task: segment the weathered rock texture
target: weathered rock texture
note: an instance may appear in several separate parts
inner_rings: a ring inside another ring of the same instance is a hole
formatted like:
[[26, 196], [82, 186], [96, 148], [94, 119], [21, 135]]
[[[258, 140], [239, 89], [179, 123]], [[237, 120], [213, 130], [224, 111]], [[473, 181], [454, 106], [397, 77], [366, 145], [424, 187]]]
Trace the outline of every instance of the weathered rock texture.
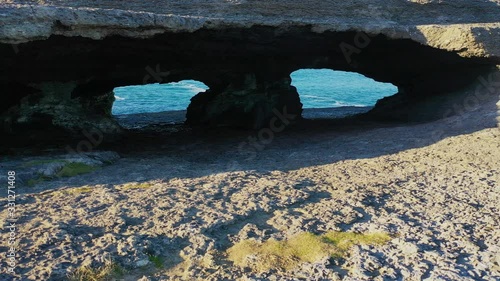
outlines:
[[[489, 96], [482, 108], [433, 122], [408, 126], [348, 131], [341, 134], [318, 127], [307, 130], [307, 137], [302, 137], [303, 132], [288, 134], [288, 130], [252, 159], [237, 149], [238, 142], [249, 134], [242, 131], [240, 137], [183, 137], [178, 135], [169, 139], [179, 140], [152, 151], [146, 150], [143, 142], [137, 142], [134, 151], [123, 154], [115, 163], [76, 177], [55, 177], [31, 187], [20, 185], [16, 188], [18, 257], [15, 277], [7, 272], [8, 266], [0, 267], [1, 280], [66, 280], [67, 274], [82, 266], [97, 268], [111, 259], [127, 271], [116, 280], [282, 280], [443, 280], [464, 281], [479, 280], [500, 281], [500, 217], [497, 210], [500, 197], [500, 130], [496, 127], [496, 100], [482, 87], [481, 96]], [[344, 259], [322, 259], [312, 263], [302, 263], [289, 272], [273, 269], [260, 274], [234, 265], [226, 259], [225, 250], [241, 240], [251, 238], [261, 241], [287, 239], [306, 231], [322, 234], [328, 231], [352, 231], [360, 233], [385, 232], [394, 236], [386, 245], [354, 247]], [[91, 154], [53, 154], [42, 157], [13, 157], [0, 164], [16, 171], [16, 182], [30, 176], [33, 168], [45, 173], [54, 160], [68, 158], [94, 165], [94, 158], [114, 160], [113, 153], [96, 152]], [[147, 255], [157, 256], [163, 263], [163, 269], [155, 269]], [[5, 222], [9, 215], [8, 208], [1, 208], [0, 222]], [[8, 253], [8, 244], [0, 244], [0, 252]], [[7, 205], [8, 196], [0, 196], [0, 205]]]
[[390, 82], [399, 87], [399, 94], [374, 111], [374, 116], [392, 119], [417, 119], [411, 108], [432, 97], [453, 92], [469, 85], [478, 77], [487, 74], [500, 60], [500, 1], [361, 1], [124, 1], [17, 1], [3, 0], [0, 5], [0, 92], [0, 108], [3, 131], [14, 132], [34, 127], [51, 127], [73, 132], [94, 126], [105, 132], [115, 132], [117, 125], [109, 118], [114, 87], [134, 84], [165, 83], [192, 78], [203, 82], [211, 88], [194, 98], [188, 110], [188, 123], [196, 125], [237, 125], [247, 127], [261, 127], [272, 117], [274, 110], [300, 114], [302, 109], [296, 89], [290, 85], [289, 73], [302, 68], [326, 68], [358, 72], [379, 81]]

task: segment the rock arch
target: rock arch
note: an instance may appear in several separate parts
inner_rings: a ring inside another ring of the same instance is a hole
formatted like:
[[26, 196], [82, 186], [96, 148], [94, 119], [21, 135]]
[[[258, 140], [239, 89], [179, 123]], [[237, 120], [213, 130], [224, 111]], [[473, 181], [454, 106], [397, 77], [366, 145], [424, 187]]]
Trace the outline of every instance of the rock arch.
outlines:
[[[288, 113], [300, 115], [302, 109], [296, 89], [291, 84], [290, 73], [301, 68], [324, 68], [357, 72], [382, 82], [390, 82], [400, 89], [396, 96], [380, 102], [372, 113], [373, 118], [405, 120], [421, 118], [411, 109], [432, 97], [447, 94], [470, 85], [481, 75], [496, 71], [495, 65], [500, 64], [500, 49], [494, 42], [498, 42], [500, 25], [493, 13], [499, 14], [499, 6], [465, 2], [470, 20], [463, 23], [450, 24], [461, 11], [457, 5], [442, 5], [440, 11], [449, 16], [431, 25], [424, 20], [434, 12], [434, 4], [370, 2], [381, 13], [369, 16], [355, 10], [356, 5], [366, 3], [360, 0], [342, 4], [319, 0], [316, 7], [300, 11], [301, 3], [290, 1], [290, 8], [283, 16], [275, 17], [264, 11], [277, 11], [281, 4], [274, 1], [258, 4], [248, 17], [237, 16], [248, 3], [237, 3], [213, 0], [206, 8], [219, 12], [206, 16], [191, 16], [192, 8], [188, 2], [171, 6], [161, 13], [144, 4], [137, 3], [134, 11], [113, 7], [103, 7], [101, 2], [90, 8], [85, 2], [65, 3], [54, 1], [53, 6], [35, 5], [1, 5], [0, 10], [8, 15], [0, 29], [0, 88], [1, 120], [4, 134], [42, 126], [72, 134], [88, 127], [96, 127], [105, 132], [113, 133], [117, 127], [109, 117], [112, 100], [111, 92], [114, 87], [155, 82], [164, 83], [193, 78], [204, 83], [211, 89], [194, 97], [188, 111], [188, 124], [201, 126], [234, 125], [256, 128], [266, 123], [276, 109], [287, 108]], [[426, 118], [434, 118], [443, 114], [427, 112]], [[344, 14], [337, 14], [338, 8], [344, 9]]]

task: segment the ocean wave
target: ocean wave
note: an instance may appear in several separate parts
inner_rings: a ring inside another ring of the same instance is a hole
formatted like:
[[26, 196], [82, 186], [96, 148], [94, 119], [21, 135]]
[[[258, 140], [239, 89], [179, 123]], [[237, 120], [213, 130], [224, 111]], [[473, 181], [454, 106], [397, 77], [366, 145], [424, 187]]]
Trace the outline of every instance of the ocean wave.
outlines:
[[193, 81], [190, 80], [186, 81], [182, 81], [170, 84], [180, 87], [189, 91], [196, 94], [200, 92], [203, 92], [207, 90], [209, 88], [201, 82], [199, 82], [192, 80]]
[[114, 98], [115, 96], [115, 100], [124, 100], [126, 99], [119, 96], [115, 95]]
[[365, 107], [370, 105], [364, 104], [360, 104], [352, 103], [348, 102], [334, 101], [333, 106], [336, 107], [343, 107], [347, 106], [352, 107]]
[[205, 92], [207, 90], [204, 88], [199, 87], [192, 85], [194, 86], [190, 86], [188, 90], [191, 91], [191, 92], [196, 94], [201, 92]]
[[205, 88], [195, 85], [190, 84], [186, 85], [186, 88], [190, 91], [196, 93], [202, 92], [206, 91], [207, 88]]

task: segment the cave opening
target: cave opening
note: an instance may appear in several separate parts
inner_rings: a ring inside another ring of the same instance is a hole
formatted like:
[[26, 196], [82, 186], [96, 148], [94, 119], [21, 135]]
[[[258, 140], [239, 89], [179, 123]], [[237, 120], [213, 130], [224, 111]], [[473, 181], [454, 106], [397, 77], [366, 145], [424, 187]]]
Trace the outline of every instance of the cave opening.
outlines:
[[190, 103], [192, 97], [201, 92], [208, 90], [208, 86], [202, 82], [194, 80], [180, 80], [182, 81], [162, 84], [158, 83], [151, 84], [116, 87], [113, 91], [115, 100], [112, 107], [112, 114], [117, 121], [124, 127], [133, 127], [139, 123], [143, 125], [158, 124], [178, 124], [185, 121], [186, 110]]
[[[295, 27], [284, 30], [268, 27], [257, 26], [249, 29], [200, 30], [196, 32], [166, 33], [150, 38], [133, 39], [113, 36], [100, 40], [78, 37], [53, 36], [48, 39], [23, 44], [20, 53], [3, 56], [0, 71], [5, 74], [0, 82], [0, 89], [5, 95], [0, 96], [0, 132], [31, 143], [43, 141], [52, 142], [56, 133], [65, 141], [69, 137], [79, 140], [85, 137], [84, 131], [98, 130], [111, 142], [128, 134], [170, 133], [171, 129], [186, 132], [211, 132], [220, 127], [259, 130], [269, 128], [276, 117], [301, 116], [306, 120], [280, 121], [301, 127], [335, 130], [360, 124], [370, 127], [377, 121], [386, 124], [430, 121], [460, 113], [449, 109], [466, 97], [466, 90], [477, 85], [477, 77], [487, 77], [492, 71], [492, 60], [461, 57], [456, 53], [425, 46], [407, 39], [390, 39], [382, 35], [372, 35], [368, 45], [347, 57], [340, 45], [358, 39], [356, 32], [312, 32], [309, 27]], [[205, 87], [179, 95], [167, 90], [144, 92], [149, 88], [163, 88], [185, 82], [186, 78], [204, 82]], [[144, 124], [152, 124], [151, 130], [121, 130], [122, 121], [139, 115]], [[345, 106], [358, 110], [365, 110], [375, 105], [368, 113], [347, 122], [334, 112]], [[354, 75], [367, 80], [356, 83], [351, 79], [340, 80], [322, 77], [318, 73], [342, 70], [345, 75]], [[135, 106], [120, 90], [137, 89], [139, 106]], [[177, 117], [173, 122], [177, 126], [160, 127], [173, 123], [160, 112], [174, 112]], [[301, 86], [297, 74], [309, 71], [314, 72]], [[310, 92], [319, 88], [329, 100], [323, 101]], [[391, 84], [382, 84], [388, 88], [379, 95], [375, 80]], [[10, 45], [0, 44], [0, 48], [10, 50]], [[146, 81], [161, 83], [144, 85]], [[153, 98], [161, 94], [166, 98]], [[314, 118], [307, 114], [312, 110]], [[43, 51], [43, 59], [38, 56]]]
[[393, 96], [398, 92], [398, 88], [390, 83], [379, 82], [356, 72], [338, 71], [330, 69], [301, 69], [291, 73], [292, 85], [296, 87], [302, 104], [304, 109], [302, 115], [304, 119], [327, 118], [339, 118], [350, 115], [367, 112], [374, 107], [377, 101], [385, 97]]
[[[297, 88], [303, 108], [302, 117], [308, 119], [322, 118], [327, 119], [340, 118], [351, 115], [368, 112], [379, 99], [397, 94], [398, 88], [392, 84], [379, 82], [355, 72], [339, 71], [324, 68], [320, 69], [306, 69], [295, 70], [290, 76], [292, 81], [291, 85]], [[202, 82], [195, 80], [182, 80], [177, 82], [116, 87], [113, 91], [115, 100], [112, 107], [112, 114], [119, 123], [126, 128], [133, 127], [138, 128], [137, 124], [146, 125], [179, 124], [186, 120], [186, 110], [190, 104], [193, 96], [206, 91], [210, 88]]]

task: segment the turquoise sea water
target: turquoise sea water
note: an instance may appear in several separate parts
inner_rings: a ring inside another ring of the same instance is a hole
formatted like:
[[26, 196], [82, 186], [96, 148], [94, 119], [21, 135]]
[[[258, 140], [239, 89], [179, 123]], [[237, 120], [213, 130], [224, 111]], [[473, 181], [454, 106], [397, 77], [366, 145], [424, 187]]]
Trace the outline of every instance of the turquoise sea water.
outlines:
[[[336, 71], [323, 69], [317, 70], [306, 69], [294, 72], [291, 76], [293, 85], [297, 88], [304, 108], [327, 108], [347, 106], [373, 106], [379, 98], [396, 94], [397, 88], [391, 84], [377, 82], [358, 73]], [[176, 83], [162, 84], [153, 84], [115, 88], [115, 101], [112, 112], [114, 115], [181, 110], [187, 109], [191, 98], [199, 92], [205, 91], [208, 87], [201, 82], [190, 80], [185, 80]]]

